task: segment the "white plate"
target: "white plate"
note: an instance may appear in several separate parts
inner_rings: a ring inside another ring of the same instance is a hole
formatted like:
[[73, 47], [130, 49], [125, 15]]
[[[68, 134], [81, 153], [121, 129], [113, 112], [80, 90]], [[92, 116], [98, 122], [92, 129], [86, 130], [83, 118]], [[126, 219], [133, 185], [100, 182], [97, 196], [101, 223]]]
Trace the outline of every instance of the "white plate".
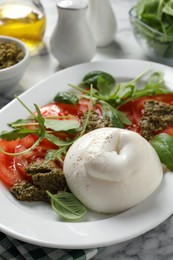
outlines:
[[[73, 249], [99, 247], [121, 242], [134, 238], [152, 229], [168, 218], [173, 212], [173, 175], [167, 172], [160, 186], [155, 193], [142, 203], [121, 214], [113, 216], [91, 213], [81, 222], [73, 222], [63, 221], [54, 213], [49, 205], [42, 203], [36, 203], [20, 202], [16, 200], [4, 186], [1, 182], [0, 185], [0, 230], [5, 233], [20, 240], [43, 246], [58, 248], [71, 248]], [[79, 65], [63, 70], [55, 74], [24, 93], [19, 97], [32, 109], [34, 109], [33, 103], [39, 105], [43, 105], [52, 100], [56, 93], [60, 90], [68, 90], [67, 83], [77, 84], [81, 81], [83, 76], [87, 73], [94, 70], [101, 70], [109, 72], [117, 78], [117, 81], [122, 80], [129, 80], [134, 78], [150, 64], [153, 70], [160, 70], [165, 72], [167, 82], [171, 85], [171, 79], [172, 69], [166, 66], [154, 63], [149, 63], [145, 61], [127, 60], [111, 60], [107, 61], [97, 62]], [[7, 123], [15, 120], [19, 118], [24, 118], [28, 116], [26, 110], [21, 106], [17, 100], [14, 100], [0, 111], [1, 130], [7, 129]]]

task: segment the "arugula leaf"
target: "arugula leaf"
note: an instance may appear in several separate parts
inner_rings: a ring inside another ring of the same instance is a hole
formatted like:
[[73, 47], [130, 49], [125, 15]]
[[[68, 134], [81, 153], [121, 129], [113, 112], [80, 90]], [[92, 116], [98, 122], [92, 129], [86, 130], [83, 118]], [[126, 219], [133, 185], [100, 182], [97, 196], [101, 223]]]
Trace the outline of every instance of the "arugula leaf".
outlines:
[[134, 98], [135, 94], [137, 90], [137, 84], [142, 77], [148, 72], [149, 66], [147, 66], [143, 71], [132, 80], [125, 82], [118, 83], [117, 87], [116, 88], [114, 93], [107, 100], [107, 102], [113, 106], [119, 106]]
[[69, 104], [78, 104], [79, 100], [79, 99], [74, 93], [68, 92], [58, 92], [56, 96], [54, 97], [54, 101], [57, 102]]
[[135, 95], [134, 93], [134, 98], [137, 98], [147, 96], [155, 95], [160, 94], [164, 94], [169, 93], [171, 92], [163, 87], [159, 87], [156, 85], [147, 85], [142, 89], [140, 89], [136, 90]]
[[[30, 120], [27, 119], [25, 120], [20, 119], [14, 122], [9, 124], [15, 130], [9, 131], [2, 131], [0, 135], [0, 138], [9, 141], [14, 140], [18, 138], [22, 138], [28, 135], [29, 134], [33, 133], [39, 136], [39, 139], [38, 144], [44, 136], [45, 132], [44, 122], [44, 118], [43, 118], [37, 105], [35, 105], [36, 111], [37, 111], [37, 115], [36, 115], [31, 112], [32, 115], [34, 115], [34, 119], [39, 122], [38, 123], [39, 127], [36, 128], [38, 129], [31, 129], [26, 127], [27, 124]], [[23, 102], [18, 98], [22, 104], [23, 106]], [[25, 107], [26, 109], [26, 105], [24, 105]], [[29, 110], [28, 107], [27, 110]], [[30, 148], [29, 150], [31, 150]], [[35, 148], [35, 145], [34, 146]], [[25, 151], [24, 152], [25, 154]], [[15, 153], [14, 154], [15, 156]]]
[[117, 91], [114, 93], [112, 97], [110, 97], [111, 101], [114, 100], [115, 100], [116, 104], [115, 102], [116, 106], [117, 104], [119, 105], [123, 103], [124, 103], [124, 101], [126, 102], [133, 97], [136, 89], [135, 85], [133, 85], [129, 83], [119, 83], [117, 87]]
[[119, 111], [106, 102], [102, 101], [100, 102], [102, 105], [102, 113], [104, 118], [106, 117], [110, 118], [110, 121], [114, 127], [120, 128], [124, 128], [124, 124], [130, 125], [131, 123], [129, 119], [128, 118], [125, 113]]
[[49, 119], [45, 119], [44, 121], [44, 125], [47, 129], [51, 129], [57, 132], [62, 131], [75, 130], [73, 129], [78, 130], [80, 128], [80, 124], [78, 120], [71, 119], [69, 120], [65, 120]]
[[40, 137], [43, 138], [45, 134], [45, 125], [44, 127], [45, 120], [41, 114], [39, 107], [35, 104], [34, 104], [37, 114], [37, 116], [35, 118], [39, 125], [38, 132]]
[[141, 89], [136, 89], [135, 93], [134, 94], [134, 98], [137, 98], [145, 96], [149, 96], [159, 94], [163, 94], [170, 93], [170, 89], [169, 91], [165, 86], [164, 81], [164, 77], [162, 72], [154, 71], [149, 77], [147, 81], [147, 82], [146, 86]]
[[164, 77], [163, 72], [156, 71], [152, 73], [149, 77], [147, 81], [147, 85], [153, 85], [151, 86], [155, 85], [160, 86], [164, 86]]
[[119, 118], [119, 121], [120, 119], [122, 123], [126, 125], [131, 125], [132, 123], [127, 116], [126, 113], [122, 112], [117, 110], [118, 111], [116, 111]]
[[15, 129], [11, 131], [2, 131], [0, 135], [0, 138], [8, 141], [16, 140], [18, 138], [22, 138], [32, 133], [37, 134], [37, 131], [33, 130], [23, 127], [24, 128]]
[[45, 138], [54, 144], [58, 146], [66, 146], [70, 144], [71, 144], [72, 141], [65, 141], [54, 135], [53, 134], [45, 133]]
[[[24, 120], [22, 119], [16, 120], [15, 122], [8, 124], [15, 130], [9, 131], [2, 131], [0, 135], [0, 138], [8, 141], [15, 140], [18, 138], [22, 138], [32, 133], [36, 134], [38, 137], [38, 139], [30, 148], [23, 151], [19, 153], [8, 153], [1, 149], [1, 151], [9, 155], [17, 156], [16, 155], [27, 153], [38, 146], [40, 142], [41, 142], [43, 138], [47, 138], [49, 141], [53, 143], [59, 147], [64, 146], [68, 146], [72, 144], [72, 140], [70, 140], [64, 141], [54, 135], [50, 134], [46, 129], [47, 128], [52, 130], [56, 132], [62, 131], [66, 131], [70, 134], [74, 134], [74, 130], [76, 132], [81, 131], [81, 129], [80, 124], [78, 120], [66, 120], [48, 119], [44, 118], [41, 114], [39, 107], [35, 104], [34, 104], [36, 112], [37, 113], [34, 113], [17, 97], [18, 100], [32, 116], [32, 118]], [[36, 124], [36, 128], [31, 128], [27, 127], [28, 125], [35, 126]]]
[[50, 141], [59, 146], [60, 147], [56, 150], [52, 150], [48, 151], [48, 152], [45, 159], [48, 160], [46, 161], [52, 160], [56, 158], [62, 161], [63, 154], [64, 155], [65, 155], [69, 146], [76, 140], [82, 136], [85, 132], [86, 128], [88, 124], [89, 119], [91, 111], [92, 101], [92, 93], [93, 89], [91, 85], [90, 92], [90, 103], [89, 107], [83, 127], [78, 135], [72, 140], [67, 140], [65, 141], [61, 140], [57, 137], [54, 137], [56, 136], [50, 134], [46, 134], [46, 138]]
[[[68, 148], [70, 144], [66, 146], [63, 146], [59, 148], [56, 150], [48, 150], [48, 151], [45, 158], [47, 163], [47, 161], [48, 161], [57, 159], [62, 162], [63, 160], [63, 156], [65, 156]], [[71, 143], [72, 145], [72, 142]]]
[[157, 135], [152, 139], [151, 144], [156, 151], [159, 157], [161, 162], [171, 171], [173, 171], [173, 137], [167, 134], [163, 133]]
[[87, 210], [85, 206], [71, 193], [65, 192], [61, 192], [57, 194], [53, 195], [48, 190], [47, 193], [51, 199], [51, 205], [53, 210], [59, 215], [65, 219], [72, 220], [74, 220], [82, 218], [87, 212]]
[[[58, 159], [61, 161], [62, 161], [62, 156], [66, 154], [68, 147], [74, 143], [74, 141], [81, 137], [85, 132], [86, 128], [87, 127], [90, 114], [90, 107], [89, 107], [85, 122], [84, 123], [83, 127], [77, 136], [72, 140], [69, 139], [65, 141], [57, 137], [52, 134], [45, 133], [45, 137], [50, 141], [59, 147], [57, 150], [49, 150], [45, 158], [46, 160], [47, 161], [51, 160]], [[92, 93], [92, 89], [91, 87], [91, 91]]]
[[31, 122], [31, 119], [29, 118], [27, 119], [19, 119], [13, 122], [9, 123], [8, 122], [8, 126], [10, 126], [10, 127], [15, 129], [16, 128], [22, 127]]

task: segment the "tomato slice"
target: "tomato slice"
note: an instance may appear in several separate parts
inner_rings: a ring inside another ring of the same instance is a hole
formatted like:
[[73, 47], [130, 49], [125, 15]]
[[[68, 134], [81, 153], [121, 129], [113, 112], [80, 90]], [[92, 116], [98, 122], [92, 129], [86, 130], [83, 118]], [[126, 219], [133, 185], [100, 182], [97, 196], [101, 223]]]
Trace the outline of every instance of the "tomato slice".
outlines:
[[[42, 161], [45, 157], [48, 150], [53, 149], [57, 149], [57, 146], [45, 139], [43, 139], [39, 145], [34, 149], [28, 152], [14, 157], [14, 163], [16, 168], [25, 179], [30, 180], [31, 180], [31, 178], [26, 172], [26, 170], [25, 170], [28, 165], [33, 162], [38, 162]], [[29, 135], [25, 137], [20, 140], [15, 148], [15, 153], [19, 153], [25, 151], [25, 150], [30, 148], [37, 140], [38, 138], [36, 135], [32, 134]]]
[[[2, 152], [0, 152], [0, 180], [4, 182], [8, 187], [12, 187], [15, 183], [17, 183], [21, 182], [24, 178], [20, 173], [16, 167], [14, 161], [15, 157], [7, 155]], [[15, 149], [18, 143], [18, 140], [8, 142], [4, 140], [0, 140], [0, 147], [7, 152], [12, 153], [16, 152], [15, 151]]]
[[[16, 156], [9, 156], [0, 151], [0, 178], [7, 186], [11, 187], [15, 184], [23, 180], [31, 180], [31, 178], [27, 173], [25, 169], [30, 163], [34, 162], [38, 162], [44, 159], [48, 150], [53, 149], [57, 149], [57, 146], [45, 139], [43, 139], [41, 143], [34, 149], [20, 155]], [[46, 117], [47, 116], [67, 116], [71, 115], [76, 117], [79, 120], [87, 110], [90, 102], [88, 99], [84, 98], [80, 99], [78, 104], [74, 105], [55, 102], [52, 102], [40, 108], [41, 114]], [[8, 142], [9, 141], [0, 140], [0, 146], [6, 151], [12, 153], [18, 153], [23, 152], [30, 147], [37, 141], [38, 137], [34, 134], [30, 134], [22, 139], [17, 139], [16, 141], [12, 141]], [[96, 104], [93, 109], [101, 116], [101, 105]], [[64, 139], [67, 137], [67, 133], [63, 132], [56, 135], [62, 139]], [[61, 162], [56, 162], [59, 167], [63, 167]]]
[[[90, 101], [91, 100], [83, 98], [81, 99], [80, 99], [78, 104], [68, 104], [56, 102], [52, 102], [40, 108], [41, 114], [44, 116], [67, 116], [71, 115], [76, 117], [76, 118], [80, 119], [83, 115], [88, 109], [88, 108]], [[93, 108], [93, 110], [97, 111], [98, 114], [101, 114], [101, 106], [100, 104], [96, 104]]]
[[[126, 113], [127, 117], [131, 120], [132, 124], [131, 126], [126, 125], [125, 128], [139, 133], [141, 132], [139, 121], [143, 115], [143, 111], [144, 103], [149, 100], [160, 101], [168, 104], [173, 106], [173, 94], [158, 94], [160, 95], [156, 95], [147, 97], [143, 97], [132, 100], [126, 103], [119, 108], [119, 110]], [[169, 134], [173, 136], [173, 126], [169, 126], [160, 132], [164, 132]], [[155, 133], [158, 134], [158, 133], [159, 132]]]
[[78, 104], [72, 105], [74, 104], [67, 104], [63, 103], [55, 102], [50, 103], [40, 108], [41, 114], [44, 116], [69, 116], [71, 115], [76, 117], [80, 119], [83, 114], [83, 113], [87, 111], [89, 103], [89, 100], [85, 99], [81, 99]]
[[[13, 156], [7, 155], [2, 152], [0, 152], [0, 178], [8, 187], [12, 187], [15, 183], [18, 183], [24, 180], [31, 180], [31, 178], [27, 173], [25, 169], [31, 162], [39, 162], [39, 161], [44, 159], [48, 149], [55, 149], [58, 147], [47, 140], [43, 139], [41, 143], [34, 149], [26, 153], [17, 156]], [[38, 137], [32, 134], [31, 134], [23, 138], [22, 138], [22, 139], [8, 142], [4, 140], [0, 140], [0, 147], [6, 151], [6, 152], [13, 153], [19, 153], [24, 151], [29, 148], [35, 143], [38, 138]]]

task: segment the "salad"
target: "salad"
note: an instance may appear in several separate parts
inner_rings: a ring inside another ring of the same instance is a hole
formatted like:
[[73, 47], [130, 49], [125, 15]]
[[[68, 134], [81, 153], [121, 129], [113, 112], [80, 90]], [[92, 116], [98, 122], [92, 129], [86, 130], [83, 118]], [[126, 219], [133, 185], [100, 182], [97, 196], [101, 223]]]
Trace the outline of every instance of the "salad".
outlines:
[[106, 127], [123, 128], [134, 131], [145, 137], [151, 144], [154, 148], [159, 156], [160, 160], [169, 170], [173, 170], [172, 156], [173, 130], [172, 112], [173, 94], [165, 87], [162, 73], [156, 72], [150, 75], [147, 82], [142, 88], [138, 88], [138, 83], [146, 71], [143, 72], [134, 79], [128, 82], [117, 83], [114, 76], [102, 71], [93, 71], [85, 75], [78, 86], [71, 85], [73, 91], [69, 92], [59, 92], [50, 103], [39, 108], [35, 103], [35, 112], [31, 111], [18, 97], [16, 97], [23, 107], [29, 114], [28, 118], [9, 123], [12, 131], [2, 131], [0, 135], [0, 178], [17, 199], [31, 201], [45, 201], [52, 204], [52, 208], [64, 218], [73, 219], [81, 218], [87, 211], [86, 207], [79, 201], [74, 196], [70, 191], [63, 173], [63, 165], [64, 159], [69, 148], [73, 143], [86, 133], [98, 128]]
[[172, 24], [173, 18], [173, 14], [172, 1], [170, 0], [165, 1], [159, 0], [139, 0], [136, 4], [130, 11], [130, 19], [134, 29], [135, 35], [139, 41], [144, 47], [147, 52], [147, 54], [151, 55], [156, 58], [156, 56], [161, 57], [159, 58], [164, 58], [169, 61], [172, 57], [173, 53], [172, 45], [173, 39], [173, 28]]

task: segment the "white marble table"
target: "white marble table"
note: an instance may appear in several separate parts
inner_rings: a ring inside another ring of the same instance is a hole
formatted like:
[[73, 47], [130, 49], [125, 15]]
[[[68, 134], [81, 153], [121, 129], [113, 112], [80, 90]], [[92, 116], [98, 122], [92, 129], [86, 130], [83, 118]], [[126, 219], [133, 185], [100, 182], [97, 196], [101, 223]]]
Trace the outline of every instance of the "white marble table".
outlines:
[[[171, 217], [159, 226], [143, 235], [140, 236], [132, 240], [119, 244], [106, 247], [92, 259], [95, 260], [138, 260], [169, 260], [173, 259], [173, 217]], [[141, 49], [134, 39], [130, 26], [128, 15], [129, 9], [135, 4], [136, 0], [112, 0], [114, 11], [117, 19], [118, 29], [114, 42], [110, 46], [103, 48], [98, 48], [92, 61], [108, 59], [139, 59], [148, 60], [148, 58], [143, 54]], [[0, 108], [12, 99], [14, 93], [17, 94], [22, 92], [33, 86], [35, 84], [59, 70], [60, 70], [58, 63], [50, 53], [43, 55], [39, 55], [31, 57], [29, 68], [20, 82], [11, 92], [6, 93], [0, 95]], [[49, 40], [56, 22], [57, 16], [55, 5], [55, 0], [47, 1], [49, 0], [41, 0], [46, 10], [47, 20], [47, 27], [45, 37], [46, 44], [49, 51]], [[116, 230], [112, 230], [112, 232], [116, 232]]]

